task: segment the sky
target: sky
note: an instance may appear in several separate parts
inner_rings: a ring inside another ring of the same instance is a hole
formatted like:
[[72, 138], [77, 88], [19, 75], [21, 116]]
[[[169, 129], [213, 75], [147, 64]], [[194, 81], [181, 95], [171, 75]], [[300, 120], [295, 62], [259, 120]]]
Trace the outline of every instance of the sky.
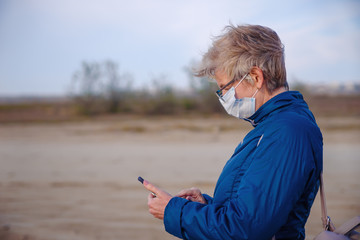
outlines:
[[119, 72], [133, 75], [133, 87], [150, 87], [155, 77], [164, 76], [166, 83], [185, 90], [190, 84], [184, 69], [194, 61], [199, 61], [210, 45], [212, 37], [220, 34], [227, 24], [258, 24], [270, 27], [278, 33], [285, 47], [287, 74], [289, 82], [302, 81], [307, 83], [360, 82], [360, 0], [296, 0], [292, 1], [242, 0], [171, 0], [130, 0], [0, 0], [0, 96], [40, 95], [66, 95], [69, 91], [73, 74], [80, 69], [82, 61], [93, 62], [100, 62], [111, 60], [119, 64]]

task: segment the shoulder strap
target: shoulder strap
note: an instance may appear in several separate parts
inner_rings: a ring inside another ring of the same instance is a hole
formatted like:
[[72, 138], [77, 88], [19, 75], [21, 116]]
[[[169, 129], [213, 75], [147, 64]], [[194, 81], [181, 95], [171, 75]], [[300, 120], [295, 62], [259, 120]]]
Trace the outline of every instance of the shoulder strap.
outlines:
[[331, 221], [330, 217], [327, 215], [327, 211], [325, 195], [324, 189], [323, 178], [323, 174], [321, 171], [320, 178], [320, 192], [321, 210], [321, 217], [324, 229], [326, 230], [333, 231], [335, 230], [335, 227]]
[[359, 226], [360, 226], [360, 216], [357, 216], [349, 220], [343, 224], [335, 230], [336, 233], [345, 235], [347, 234]]

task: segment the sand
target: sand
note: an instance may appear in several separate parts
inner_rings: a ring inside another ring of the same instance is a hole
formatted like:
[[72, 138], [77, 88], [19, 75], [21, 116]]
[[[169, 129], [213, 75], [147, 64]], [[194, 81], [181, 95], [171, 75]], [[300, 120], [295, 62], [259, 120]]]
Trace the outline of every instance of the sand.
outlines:
[[[54, 239], [58, 240], [69, 239], [74, 240], [109, 239], [178, 239], [166, 233], [161, 220], [154, 219], [147, 211], [147, 193], [136, 179], [140, 175], [175, 195], [181, 189], [195, 186], [207, 193], [212, 194], [216, 181], [224, 165], [237, 145], [252, 127], [247, 123], [228, 117], [149, 118], [123, 117], [118, 119], [60, 123], [8, 124], [0, 126], [0, 239]], [[319, 119], [319, 125], [323, 128], [324, 146], [325, 189], [327, 194], [328, 212], [337, 226], [360, 213], [360, 133], [359, 120], [355, 118], [345, 119], [324, 119]], [[319, 199], [316, 199], [308, 222], [306, 226], [307, 239], [312, 239], [321, 229]]]

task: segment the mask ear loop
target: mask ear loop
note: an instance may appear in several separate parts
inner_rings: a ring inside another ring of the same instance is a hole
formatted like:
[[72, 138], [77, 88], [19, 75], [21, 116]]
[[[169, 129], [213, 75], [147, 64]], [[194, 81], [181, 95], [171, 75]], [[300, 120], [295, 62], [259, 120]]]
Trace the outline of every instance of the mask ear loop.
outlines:
[[245, 74], [238, 84], [233, 88], [236, 89], [247, 76], [248, 74], [249, 73]]
[[252, 98], [254, 98], [254, 97], [257, 93], [259, 90], [258, 88], [254, 94], [253, 94]]
[[240, 85], [243, 80], [242, 78], [240, 81], [234, 88], [235, 89]]

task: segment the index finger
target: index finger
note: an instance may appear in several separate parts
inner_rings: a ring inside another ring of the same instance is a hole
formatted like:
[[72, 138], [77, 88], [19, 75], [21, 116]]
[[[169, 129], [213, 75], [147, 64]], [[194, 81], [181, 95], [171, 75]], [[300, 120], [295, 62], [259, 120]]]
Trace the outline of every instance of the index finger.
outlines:
[[144, 187], [151, 192], [155, 193], [157, 196], [160, 190], [161, 192], [161, 190], [146, 180], [144, 180], [143, 183]]

